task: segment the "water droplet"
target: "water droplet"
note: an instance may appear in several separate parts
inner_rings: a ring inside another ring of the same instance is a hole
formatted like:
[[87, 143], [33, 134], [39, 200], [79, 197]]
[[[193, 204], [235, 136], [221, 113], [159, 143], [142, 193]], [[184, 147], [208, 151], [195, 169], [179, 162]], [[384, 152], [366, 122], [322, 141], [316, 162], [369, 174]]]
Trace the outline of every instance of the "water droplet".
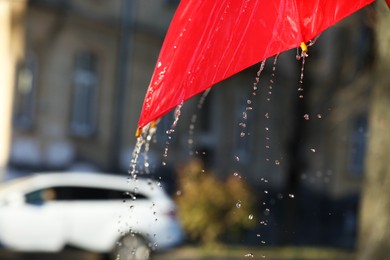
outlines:
[[275, 165], [280, 165], [280, 161], [279, 160], [275, 160]]
[[310, 151], [314, 153], [317, 151], [313, 148], [311, 148]]
[[235, 159], [237, 162], [240, 161], [239, 155], [238, 157], [236, 154]]
[[307, 114], [305, 114], [304, 117], [305, 120], [309, 120], [309, 115]]
[[240, 135], [240, 137], [245, 137], [245, 132], [241, 132]]
[[236, 207], [239, 208], [241, 207], [241, 201], [239, 201], [236, 203]]
[[252, 215], [254, 214], [251, 214], [247, 217], [251, 220], [252, 220], [254, 216]]
[[322, 115], [321, 114], [317, 114], [317, 118], [320, 119], [322, 118]]
[[289, 194], [290, 199], [291, 198], [294, 198], [296, 196], [293, 194]]
[[270, 118], [269, 113], [266, 113], [265, 116], [268, 120]]
[[238, 172], [234, 172], [233, 174], [236, 178], [237, 176], [238, 178], [239, 174]]
[[245, 112], [243, 112], [242, 117], [245, 121], [247, 118], [247, 113]]
[[246, 254], [243, 256], [247, 257], [252, 258], [255, 256], [251, 253]]

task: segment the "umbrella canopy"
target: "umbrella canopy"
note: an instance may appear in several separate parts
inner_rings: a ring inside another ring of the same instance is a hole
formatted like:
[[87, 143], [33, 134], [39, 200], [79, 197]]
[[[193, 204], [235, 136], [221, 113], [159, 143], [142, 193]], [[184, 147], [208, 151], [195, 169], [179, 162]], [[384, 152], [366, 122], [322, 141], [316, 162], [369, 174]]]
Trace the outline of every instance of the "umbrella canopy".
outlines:
[[314, 38], [323, 31], [347, 16], [373, 2], [374, 0], [258, 0], [182, 0], [175, 14], [165, 39], [159, 56], [147, 91], [138, 125], [139, 129], [164, 115], [184, 101], [205, 90], [217, 83], [269, 57], [289, 49], [300, 46], [306, 51], [305, 43]]

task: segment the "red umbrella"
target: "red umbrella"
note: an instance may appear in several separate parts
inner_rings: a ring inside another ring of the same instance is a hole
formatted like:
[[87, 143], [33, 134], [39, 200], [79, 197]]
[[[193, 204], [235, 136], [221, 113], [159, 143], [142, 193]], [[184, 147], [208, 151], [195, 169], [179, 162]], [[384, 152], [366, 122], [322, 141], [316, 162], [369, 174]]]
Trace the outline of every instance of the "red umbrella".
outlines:
[[145, 99], [138, 125], [139, 130], [149, 123], [155, 121], [186, 100], [219, 82], [269, 57], [289, 49], [300, 46], [305, 53], [307, 51], [305, 43], [314, 38], [323, 31], [347, 16], [373, 2], [373, 0], [229, 0], [182, 0], [176, 12], [169, 29], [156, 64]]

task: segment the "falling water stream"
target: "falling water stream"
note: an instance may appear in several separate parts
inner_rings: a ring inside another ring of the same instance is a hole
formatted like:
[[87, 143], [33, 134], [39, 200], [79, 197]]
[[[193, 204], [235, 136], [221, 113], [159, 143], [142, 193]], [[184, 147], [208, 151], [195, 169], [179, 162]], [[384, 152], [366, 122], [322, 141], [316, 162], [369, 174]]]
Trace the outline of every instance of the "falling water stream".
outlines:
[[197, 121], [197, 116], [198, 112], [202, 109], [205, 101], [207, 97], [211, 90], [211, 87], [204, 92], [199, 100], [197, 105], [197, 109], [198, 111], [193, 114], [191, 118], [191, 121], [189, 127], [188, 145], [190, 156], [194, 155], [193, 147], [194, 141], [194, 133], [195, 125]]
[[181, 109], [183, 105], [183, 101], [176, 107], [174, 115], [174, 120], [169, 130], [166, 131], [167, 137], [167, 142], [166, 140], [163, 156], [163, 160], [162, 165], [166, 166], [166, 161], [165, 161], [168, 156], [169, 146], [170, 142], [172, 138], [172, 134], [174, 133], [178, 122], [181, 115]]

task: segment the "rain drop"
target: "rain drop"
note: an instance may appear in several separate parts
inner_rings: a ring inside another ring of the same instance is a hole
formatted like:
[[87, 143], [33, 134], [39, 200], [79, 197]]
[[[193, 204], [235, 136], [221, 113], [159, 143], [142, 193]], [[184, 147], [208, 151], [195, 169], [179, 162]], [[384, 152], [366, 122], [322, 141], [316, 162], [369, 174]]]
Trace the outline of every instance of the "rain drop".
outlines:
[[251, 214], [248, 216], [249, 220], [252, 220], [254, 216], [252, 215], [254, 214]]
[[313, 148], [311, 148], [310, 151], [314, 153], [317, 151]]
[[305, 114], [304, 117], [305, 120], [309, 120], [309, 115], [307, 114]]
[[321, 114], [317, 114], [317, 118], [320, 119], [322, 118], [322, 115]]
[[255, 256], [251, 253], [247, 253], [249, 254], [245, 254], [245, 257], [248, 257], [253, 258]]
[[296, 196], [294, 194], [290, 194], [288, 195], [290, 198], [294, 198]]
[[245, 121], [247, 118], [247, 113], [245, 112], [243, 112], [242, 117]]
[[239, 208], [241, 207], [241, 201], [239, 201], [236, 203], [236, 207]]
[[279, 160], [275, 160], [275, 165], [280, 165], [280, 161]]

